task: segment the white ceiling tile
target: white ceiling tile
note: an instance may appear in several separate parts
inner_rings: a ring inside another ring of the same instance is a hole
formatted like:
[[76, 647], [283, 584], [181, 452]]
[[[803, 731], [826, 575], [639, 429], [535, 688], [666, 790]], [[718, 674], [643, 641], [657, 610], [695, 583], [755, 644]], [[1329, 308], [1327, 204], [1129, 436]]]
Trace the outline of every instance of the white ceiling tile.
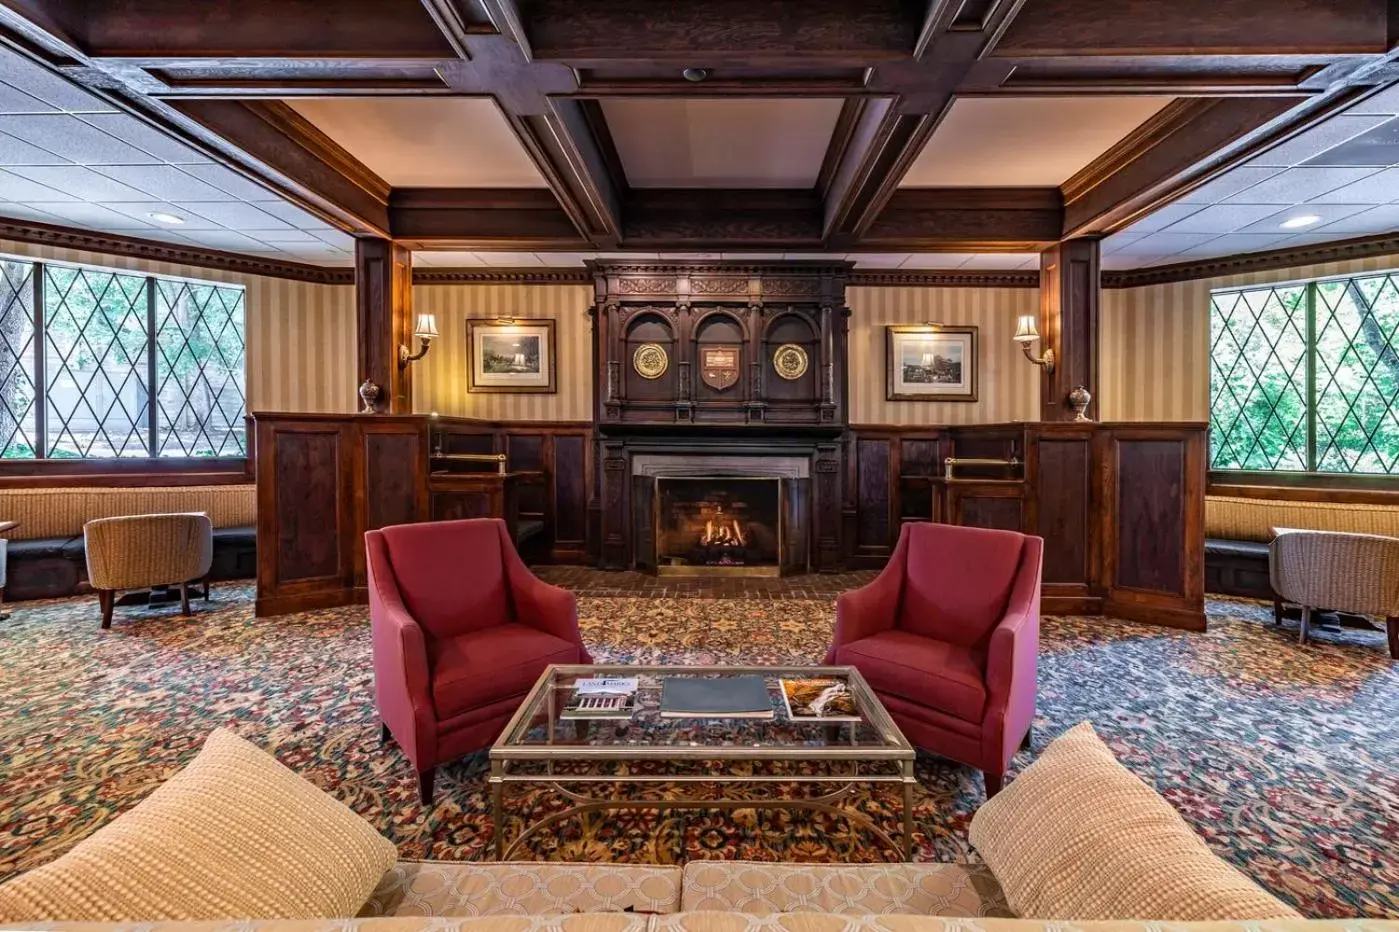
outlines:
[[1102, 269], [1112, 271], [1134, 269], [1164, 264], [1174, 261], [1174, 254], [1152, 254], [1130, 255], [1120, 253], [1112, 256], [1104, 256], [1101, 261]]
[[[182, 166], [182, 170], [203, 181], [244, 201], [255, 202], [267, 201], [278, 203], [297, 211], [307, 217], [311, 215], [283, 201], [268, 188], [223, 165], [211, 164]], [[298, 222], [291, 220], [294, 225]]]
[[15, 52], [0, 48], [0, 80], [39, 99], [62, 109], [74, 112], [115, 112], [114, 107], [45, 68]]
[[1384, 90], [1355, 105], [1347, 111], [1347, 115], [1358, 114], [1366, 114], [1399, 115], [1399, 85], [1395, 85]]
[[510, 268], [542, 267], [544, 264], [535, 253], [526, 252], [490, 251], [481, 251], [477, 253], [486, 265], [491, 267]]
[[145, 165], [157, 163], [157, 158], [119, 140], [69, 114], [48, 114], [44, 115], [0, 115], [0, 130], [62, 157], [81, 164], [94, 165]]
[[585, 260], [590, 260], [596, 257], [596, 253], [540, 253], [535, 254], [545, 266], [556, 267], [581, 267]]
[[1287, 167], [1299, 164], [1328, 150], [1387, 121], [1389, 117], [1381, 115], [1359, 115], [1343, 114], [1331, 118], [1262, 154], [1250, 160], [1249, 164], [1255, 166]]
[[240, 251], [259, 248], [261, 244], [256, 239], [234, 231], [224, 230], [212, 230], [208, 231], [182, 231], [179, 235], [193, 243], [210, 248], [225, 250]]
[[1280, 169], [1272, 168], [1243, 166], [1233, 169], [1195, 189], [1177, 200], [1182, 203], [1212, 204], [1238, 193], [1279, 173]]
[[1342, 236], [1386, 233], [1399, 230], [1399, 204], [1389, 204], [1367, 209], [1330, 223], [1319, 225], [1309, 232]]
[[[314, 234], [316, 238], [326, 245], [343, 251], [353, 253], [355, 248], [355, 237], [338, 230], [328, 229], [313, 226], [304, 226], [300, 227]], [[260, 208], [268, 206], [264, 204], [258, 204]]]
[[862, 269], [881, 268], [890, 269], [900, 267], [907, 258], [907, 254], [892, 254], [860, 253], [853, 256], [857, 267]]
[[1372, 167], [1297, 167], [1285, 169], [1272, 177], [1236, 194], [1224, 199], [1225, 203], [1265, 205], [1292, 205], [1320, 197], [1328, 192], [1345, 186], [1375, 173], [1376, 169]]
[[76, 202], [48, 203], [40, 205], [42, 209], [60, 218], [62, 222], [78, 224], [89, 227], [120, 232], [133, 231], [146, 231], [156, 227], [152, 222], [140, 220], [111, 210], [99, 204]]
[[1130, 229], [1134, 233], [1139, 233], [1143, 234], [1162, 230], [1202, 209], [1206, 205], [1195, 203], [1178, 202], [1166, 205], [1131, 225]]
[[[282, 200], [258, 202], [260, 208], [301, 229], [332, 230], [331, 225], [299, 207]], [[215, 183], [203, 174], [204, 166], [191, 166], [183, 170], [204, 180]], [[237, 194], [243, 200], [252, 200], [236, 192], [230, 191], [231, 194]]]
[[80, 118], [85, 122], [153, 156], [160, 161], [172, 164], [193, 164], [210, 163], [210, 159], [190, 147], [131, 115], [122, 113], [105, 114], [85, 114]]
[[[153, 200], [118, 202], [104, 204], [108, 209], [142, 221], [148, 221], [158, 227], [166, 228], [173, 232], [203, 230], [216, 230], [225, 229], [223, 225], [202, 216], [186, 206]], [[173, 214], [184, 219], [184, 224], [163, 224], [149, 217], [153, 213]]]
[[177, 202], [209, 202], [233, 200], [232, 196], [209, 185], [172, 166], [158, 165], [119, 165], [100, 167], [101, 173], [122, 181], [155, 197], [160, 197]]
[[[1294, 206], [1270, 215], [1239, 229], [1239, 233], [1273, 233], [1279, 235], [1295, 236], [1302, 233], [1310, 232], [1327, 224], [1366, 210], [1368, 205], [1319, 204], [1312, 201], [1305, 204]], [[1285, 228], [1281, 225], [1286, 221], [1302, 217], [1315, 217], [1319, 218], [1315, 223], [1299, 228]]]
[[1294, 238], [1293, 234], [1279, 231], [1272, 233], [1235, 233], [1219, 237], [1181, 251], [1177, 255], [1180, 259], [1203, 258], [1255, 252], [1278, 248]]
[[1362, 179], [1319, 195], [1311, 199], [1316, 203], [1332, 203], [1377, 205], [1399, 201], [1399, 168], [1391, 168], [1370, 174]]
[[78, 201], [76, 197], [61, 191], [34, 182], [5, 170], [0, 170], [0, 199], [30, 204], [47, 202]]
[[898, 268], [911, 269], [950, 270], [960, 268], [970, 259], [975, 258], [975, 254], [969, 253], [916, 253], [906, 255], [903, 262], [899, 264]]
[[192, 210], [207, 218], [229, 228], [251, 233], [267, 230], [287, 230], [293, 228], [290, 224], [262, 210], [258, 206], [236, 201], [205, 202], [183, 201]]
[[1140, 256], [1156, 254], [1167, 255], [1198, 245], [1211, 237], [1206, 235], [1165, 232], [1156, 232], [1143, 237], [1135, 242], [1126, 244], [1113, 253], [1123, 257], [1133, 255]]
[[1170, 225], [1165, 232], [1218, 235], [1232, 232], [1277, 212], [1277, 207], [1270, 205], [1225, 203], [1203, 207]]
[[9, 169], [12, 173], [74, 196], [85, 201], [97, 203], [150, 201], [150, 195], [82, 166], [69, 165], [65, 166], [14, 166]]
[[74, 164], [70, 159], [66, 159], [6, 134], [0, 134], [0, 165], [69, 165]]
[[1023, 268], [1027, 261], [1032, 261], [1037, 268], [1039, 261], [1038, 254], [1010, 253], [986, 253], [974, 255], [959, 267], [964, 270], [1014, 270]]
[[597, 258], [608, 259], [631, 259], [644, 260], [648, 259], [659, 260], [659, 253], [633, 252], [599, 252]]
[[61, 219], [46, 211], [28, 205], [5, 202], [0, 202], [0, 216], [18, 219], [32, 220], [50, 224], [58, 224], [62, 223]]
[[8, 84], [0, 83], [0, 113], [11, 114], [50, 113], [57, 112], [57, 108], [34, 97]]
[[289, 227], [279, 230], [257, 230], [255, 236], [261, 241], [274, 244], [289, 244], [293, 243], [316, 244], [322, 242], [309, 232]]
[[1105, 238], [1101, 245], [1101, 252], [1105, 255], [1118, 250], [1147, 236], [1150, 231], [1143, 231], [1135, 224], [1129, 228]]
[[486, 265], [485, 261], [475, 252], [467, 251], [438, 251], [424, 250], [413, 252], [413, 263], [418, 266], [451, 268], [456, 267], [481, 267]]

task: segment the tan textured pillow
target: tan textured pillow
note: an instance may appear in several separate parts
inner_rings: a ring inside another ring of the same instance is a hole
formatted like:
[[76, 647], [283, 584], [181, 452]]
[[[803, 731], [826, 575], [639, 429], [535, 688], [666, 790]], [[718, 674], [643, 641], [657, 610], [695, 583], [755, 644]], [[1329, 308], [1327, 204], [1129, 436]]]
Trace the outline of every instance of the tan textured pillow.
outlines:
[[1119, 763], [1086, 721], [1053, 741], [1037, 760], [978, 810], [970, 824], [969, 839], [1001, 883], [1012, 911], [1028, 919], [1210, 921], [1302, 917], [1214, 854], [1166, 801]]
[[0, 922], [55, 920], [121, 922], [158, 920], [318, 918], [354, 917], [396, 858], [396, 848], [350, 809], [289, 770], [271, 756], [226, 730], [213, 731], [199, 756], [146, 799], [58, 859], [0, 885]]

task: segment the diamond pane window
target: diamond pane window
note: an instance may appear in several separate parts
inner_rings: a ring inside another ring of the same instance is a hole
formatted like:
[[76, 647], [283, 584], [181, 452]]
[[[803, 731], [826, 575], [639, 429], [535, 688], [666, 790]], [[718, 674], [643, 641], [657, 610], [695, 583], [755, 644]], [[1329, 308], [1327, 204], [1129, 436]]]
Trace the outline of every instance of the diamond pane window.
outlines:
[[0, 458], [245, 457], [245, 293], [243, 287], [0, 256]]
[[159, 454], [163, 456], [241, 456], [245, 454], [243, 377], [245, 344], [243, 290], [239, 288], [166, 279], [156, 283], [156, 371]]
[[1387, 474], [1399, 473], [1399, 292], [1399, 275], [1380, 274], [1288, 285], [1214, 292], [1211, 307], [1211, 465], [1212, 469]]

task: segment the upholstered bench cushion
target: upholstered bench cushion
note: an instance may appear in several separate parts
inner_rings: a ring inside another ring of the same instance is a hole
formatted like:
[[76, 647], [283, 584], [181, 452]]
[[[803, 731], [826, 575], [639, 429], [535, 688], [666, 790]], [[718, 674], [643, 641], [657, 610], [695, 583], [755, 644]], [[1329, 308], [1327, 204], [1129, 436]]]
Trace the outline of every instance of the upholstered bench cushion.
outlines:
[[80, 534], [73, 537], [61, 537], [34, 539], [10, 540], [7, 550], [10, 559], [33, 559], [55, 557], [79, 561], [84, 559], [85, 552], [84, 537]]
[[9, 534], [11, 540], [59, 538], [66, 539], [81, 535], [85, 522], [98, 518], [146, 514], [184, 512], [202, 512], [208, 515], [216, 528], [256, 524], [256, 486], [233, 485], [165, 487], [121, 487], [33, 488], [0, 490], [0, 518], [17, 521], [21, 524]]
[[1205, 541], [1205, 553], [1207, 557], [1212, 556], [1261, 559], [1266, 562], [1268, 558], [1269, 549], [1267, 544], [1254, 541], [1238, 540], [1225, 540], [1210, 538]]
[[1214, 854], [1168, 802], [1119, 763], [1086, 721], [1053, 741], [1033, 764], [978, 810], [970, 824], [969, 839], [1003, 886], [1011, 909], [1027, 918], [1065, 920], [1151, 919], [1167, 922], [1300, 918], [1299, 914]]
[[489, 865], [438, 861], [400, 861], [384, 876], [360, 913], [362, 917], [392, 916], [451, 917], [513, 915], [546, 915], [588, 912], [670, 913], [680, 909], [681, 870], [677, 867], [599, 864], [562, 864], [515, 862]]
[[1386, 505], [1272, 500], [1221, 496], [1206, 496], [1206, 538], [1266, 543], [1272, 539], [1272, 529], [1276, 527], [1310, 530], [1323, 530], [1399, 537], [1399, 507]]
[[706, 860], [686, 863], [680, 907], [685, 911], [728, 910], [752, 914], [811, 912], [849, 914], [908, 914], [968, 917], [1012, 915], [994, 876], [983, 866], [945, 863], [925, 864], [787, 864]]

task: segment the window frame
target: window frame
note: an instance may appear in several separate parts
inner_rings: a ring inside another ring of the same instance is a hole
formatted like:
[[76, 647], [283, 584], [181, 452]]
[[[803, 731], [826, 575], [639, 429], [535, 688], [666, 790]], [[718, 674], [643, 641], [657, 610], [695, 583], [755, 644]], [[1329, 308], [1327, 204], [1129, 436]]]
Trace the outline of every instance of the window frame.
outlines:
[[[1213, 322], [1216, 295], [1253, 291], [1305, 288], [1304, 300], [1305, 436], [1303, 453], [1308, 468], [1303, 470], [1230, 469], [1207, 466], [1207, 484], [1214, 495], [1214, 487], [1265, 486], [1286, 489], [1342, 490], [1399, 492], [1399, 465], [1392, 473], [1344, 472], [1319, 470], [1315, 468], [1319, 457], [1317, 423], [1318, 380], [1317, 376], [1318, 332], [1317, 323], [1318, 287], [1328, 283], [1387, 277], [1399, 280], [1399, 268], [1357, 271], [1351, 273], [1211, 288], [1209, 292], [1210, 306], [1208, 310], [1210, 318], [1206, 379], [1210, 382], [1214, 361], [1215, 336]], [[1213, 435], [1215, 430], [1213, 393], [1208, 391], [1207, 442], [1206, 464], [1212, 464]]]
[[[247, 340], [244, 336], [242, 381], [244, 438], [241, 456], [160, 456], [162, 431], [155, 374], [159, 352], [157, 328], [159, 323], [158, 296], [160, 283], [236, 289], [242, 293], [243, 332], [247, 325], [247, 286], [241, 283], [210, 280], [80, 262], [0, 253], [0, 261], [28, 264], [30, 277], [33, 341], [26, 351], [35, 360], [33, 414], [35, 456], [0, 458], [0, 486], [84, 485], [225, 484], [250, 481], [253, 452], [253, 425], [246, 398], [247, 376]], [[47, 420], [49, 403], [46, 376], [48, 348], [46, 292], [49, 268], [77, 269], [88, 274], [128, 276], [143, 279], [146, 337], [143, 362], [148, 400], [140, 421], [146, 455], [61, 457], [48, 456]]]

